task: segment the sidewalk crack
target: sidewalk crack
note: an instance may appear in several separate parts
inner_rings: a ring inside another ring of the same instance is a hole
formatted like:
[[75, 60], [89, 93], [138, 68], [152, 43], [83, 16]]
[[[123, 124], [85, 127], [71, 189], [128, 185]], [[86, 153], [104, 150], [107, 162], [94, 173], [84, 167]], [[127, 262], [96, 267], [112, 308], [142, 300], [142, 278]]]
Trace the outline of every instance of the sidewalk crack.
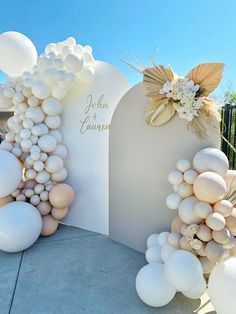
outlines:
[[20, 260], [19, 264], [16, 278], [13, 291], [11, 300], [9, 309], [8, 314], [10, 314], [12, 309], [12, 307], [14, 300], [16, 290], [19, 276], [22, 263], [24, 252], [25, 251], [22, 251]]

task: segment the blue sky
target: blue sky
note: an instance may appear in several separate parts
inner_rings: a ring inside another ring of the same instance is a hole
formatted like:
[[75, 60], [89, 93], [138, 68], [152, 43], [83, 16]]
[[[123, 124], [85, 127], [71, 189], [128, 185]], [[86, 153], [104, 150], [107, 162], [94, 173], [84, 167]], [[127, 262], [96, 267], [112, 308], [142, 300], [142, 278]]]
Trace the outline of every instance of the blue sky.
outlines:
[[224, 79], [216, 92], [220, 95], [225, 88], [231, 87], [236, 89], [236, 4], [235, 0], [142, 0], [133, 1], [129, 0], [89, 0], [83, 1], [77, 0], [51, 0], [31, 1], [13, 0], [1, 2], [0, 27], [1, 32], [12, 30], [22, 32], [33, 41], [40, 54], [47, 43], [60, 41], [69, 36], [75, 37], [78, 42], [84, 45], [88, 44], [92, 46], [95, 58], [111, 63], [120, 69], [125, 75], [131, 84], [135, 84], [142, 79], [140, 75], [122, 63], [116, 58], [121, 57], [130, 61], [128, 55], [133, 55], [142, 60], [145, 65], [150, 65], [156, 47], [156, 58], [158, 63], [171, 64], [176, 73], [183, 75], [198, 63], [214, 61], [225, 63]]

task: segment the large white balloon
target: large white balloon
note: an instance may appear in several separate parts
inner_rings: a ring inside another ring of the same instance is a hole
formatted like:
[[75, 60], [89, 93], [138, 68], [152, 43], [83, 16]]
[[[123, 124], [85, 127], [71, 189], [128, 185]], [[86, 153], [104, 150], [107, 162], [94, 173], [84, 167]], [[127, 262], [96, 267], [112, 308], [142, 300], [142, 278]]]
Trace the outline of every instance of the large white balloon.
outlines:
[[203, 276], [203, 272], [201, 264], [196, 256], [191, 253], [183, 250], [179, 250], [172, 253], [167, 260], [164, 267], [165, 274], [168, 280], [177, 290], [181, 291], [185, 291], [185, 292], [193, 290], [201, 281]]
[[236, 304], [235, 292], [236, 274], [236, 257], [230, 257], [230, 258], [221, 262], [216, 266], [214, 268], [210, 276], [208, 286], [208, 293], [215, 310], [219, 314], [235, 314]]
[[37, 52], [35, 47], [31, 40], [21, 33], [11, 31], [0, 34], [0, 52], [1, 50], [0, 59], [0, 70], [8, 75], [13, 76], [19, 76], [25, 71], [31, 70], [36, 63], [37, 56]]
[[7, 196], [12, 193], [16, 190], [22, 178], [22, 171], [20, 163], [16, 157], [12, 153], [0, 149], [0, 197], [4, 197]]
[[157, 246], [149, 247], [147, 250], [145, 256], [148, 263], [154, 263], [158, 262], [162, 263], [161, 252], [161, 247], [159, 245], [155, 245]]
[[142, 301], [148, 305], [154, 307], [159, 307], [163, 306], [167, 304], [175, 297], [176, 289], [170, 285], [165, 276], [164, 272], [164, 268], [163, 264], [159, 263], [152, 263], [143, 267], [139, 272], [136, 278], [136, 289], [139, 296]]
[[197, 299], [201, 298], [201, 297], [206, 291], [206, 282], [203, 276], [202, 279], [196, 287], [194, 287], [194, 289], [190, 291], [184, 292], [182, 292], [185, 296], [191, 299]]
[[24, 250], [31, 246], [35, 242], [39, 236], [41, 231], [42, 225], [42, 221], [41, 216], [36, 208], [30, 204], [25, 202], [17, 201], [6, 204], [2, 207], [0, 211], [0, 250], [8, 252], [16, 252]]

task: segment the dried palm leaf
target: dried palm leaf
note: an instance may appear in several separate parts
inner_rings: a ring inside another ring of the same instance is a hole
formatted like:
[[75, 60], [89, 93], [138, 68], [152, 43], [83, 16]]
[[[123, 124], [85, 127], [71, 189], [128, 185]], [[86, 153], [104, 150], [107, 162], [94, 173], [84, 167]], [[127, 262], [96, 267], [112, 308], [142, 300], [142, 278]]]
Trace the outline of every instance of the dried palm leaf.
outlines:
[[146, 90], [146, 96], [150, 96], [150, 93], [157, 92], [162, 88], [165, 82], [173, 80], [175, 75], [170, 66], [166, 68], [162, 65], [158, 65], [152, 68], [147, 68], [143, 70], [143, 80], [144, 86]]
[[196, 84], [200, 85], [200, 92], [201, 96], [207, 96], [217, 87], [221, 80], [223, 71], [224, 65], [223, 63], [204, 63], [206, 64], [201, 64], [193, 68], [186, 76]]
[[149, 103], [147, 108], [145, 117], [147, 125], [157, 126], [161, 125], [167, 122], [167, 121], [171, 119], [176, 112], [173, 105], [173, 104], [174, 103], [166, 98], [163, 100], [158, 100], [156, 101], [154, 100]]

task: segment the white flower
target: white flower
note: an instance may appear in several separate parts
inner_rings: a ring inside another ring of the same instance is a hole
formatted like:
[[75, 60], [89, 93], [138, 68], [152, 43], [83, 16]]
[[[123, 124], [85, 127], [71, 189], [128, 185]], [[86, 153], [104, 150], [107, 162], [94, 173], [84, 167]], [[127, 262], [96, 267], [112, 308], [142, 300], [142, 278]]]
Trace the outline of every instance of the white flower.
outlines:
[[202, 98], [196, 98], [196, 94], [200, 87], [199, 85], [194, 85], [193, 81], [183, 77], [178, 77], [171, 81], [167, 81], [160, 90], [160, 94], [165, 94], [166, 98], [171, 98], [175, 101], [174, 108], [178, 113], [180, 118], [185, 119], [190, 122], [195, 117], [193, 116], [198, 116], [198, 110], [202, 107], [203, 103]]

